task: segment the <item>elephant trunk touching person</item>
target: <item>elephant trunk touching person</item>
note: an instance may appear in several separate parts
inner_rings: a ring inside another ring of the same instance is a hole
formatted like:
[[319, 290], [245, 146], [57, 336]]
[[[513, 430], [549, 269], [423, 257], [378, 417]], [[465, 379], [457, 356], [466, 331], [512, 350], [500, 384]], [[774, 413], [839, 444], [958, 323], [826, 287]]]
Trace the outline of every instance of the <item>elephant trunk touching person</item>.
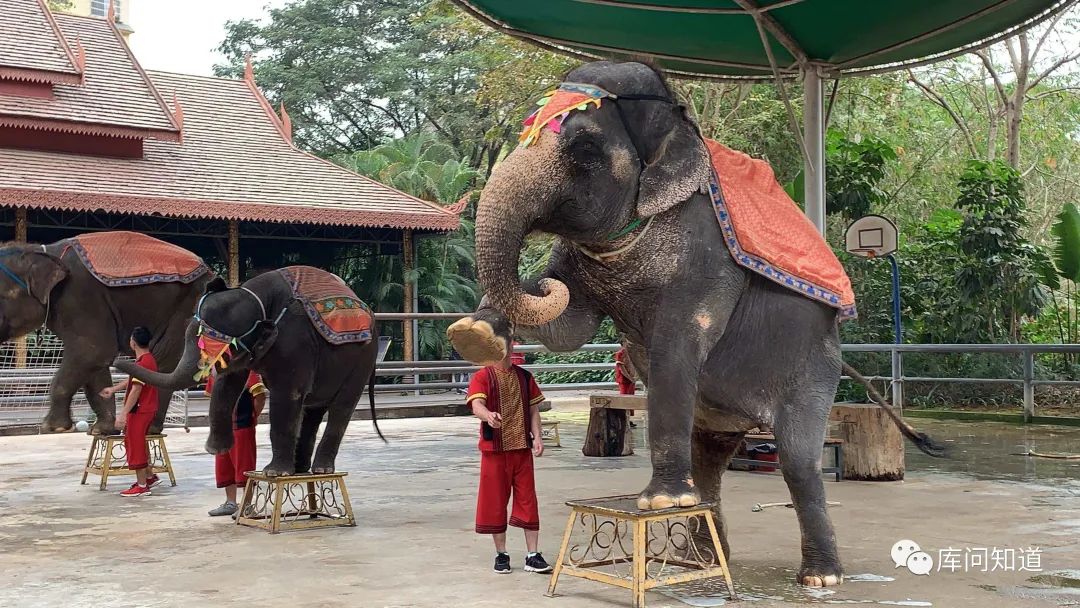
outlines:
[[[334, 472], [337, 454], [349, 421], [366, 386], [371, 389], [378, 349], [378, 334], [369, 310], [339, 276], [311, 267], [293, 266], [261, 274], [230, 290], [220, 278], [209, 283], [197, 309], [198, 318], [188, 324], [184, 353], [174, 372], [163, 374], [149, 373], [126, 362], [117, 362], [117, 368], [151, 384], [176, 388], [193, 385], [197, 374], [217, 374], [210, 398], [210, 431], [206, 444], [207, 451], [215, 454], [228, 450], [233, 445], [232, 416], [237, 397], [243, 392], [249, 372], [259, 373], [269, 392], [269, 433], [273, 457], [263, 470], [269, 476], [310, 472], [321, 474]], [[335, 313], [332, 329], [321, 313], [332, 307]], [[320, 441], [315, 442], [322, 420], [327, 420]], [[375, 421], [374, 404], [371, 400], [373, 425]]]
[[[522, 154], [531, 158], [504, 162], [493, 175], [483, 191], [477, 210], [476, 225], [476, 255], [479, 278], [482, 284], [488, 287], [486, 294], [495, 308], [501, 311], [515, 324], [534, 326], [545, 324], [557, 318], [565, 309], [569, 301], [569, 293], [566, 285], [555, 279], [542, 279], [539, 284], [542, 296], [531, 295], [522, 289], [518, 265], [525, 238], [537, 220], [529, 211], [542, 209], [542, 206], [525, 207], [509, 202], [524, 200], [544, 200], [557, 194], [536, 188], [536, 184], [547, 181], [531, 175], [539, 167], [546, 167], [550, 171], [555, 171], [557, 166], [549, 159], [530, 156], [550, 154], [549, 150], [537, 145], [536, 149], [523, 150]], [[558, 181], [554, 176], [548, 176], [551, 183]]]
[[194, 378], [198, 368], [200, 354], [196, 342], [197, 323], [193, 321], [188, 324], [185, 334], [183, 353], [176, 367], [170, 372], [163, 372], [151, 371], [127, 361], [118, 361], [115, 367], [139, 380], [170, 391], [182, 390], [198, 384]]

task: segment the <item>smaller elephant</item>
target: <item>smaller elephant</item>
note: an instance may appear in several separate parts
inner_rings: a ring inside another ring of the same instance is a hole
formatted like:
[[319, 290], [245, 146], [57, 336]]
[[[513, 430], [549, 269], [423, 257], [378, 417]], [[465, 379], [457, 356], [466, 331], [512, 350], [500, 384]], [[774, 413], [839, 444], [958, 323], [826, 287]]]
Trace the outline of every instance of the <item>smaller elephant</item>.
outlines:
[[[268, 389], [272, 460], [262, 469], [269, 477], [311, 472], [318, 474], [335, 472], [335, 460], [347, 426], [367, 384], [374, 430], [385, 441], [375, 421], [374, 376], [378, 342], [371, 312], [339, 277], [321, 269], [294, 265], [257, 276], [230, 290], [220, 278], [210, 282], [187, 329], [185, 347], [180, 362], [171, 373], [151, 373], [126, 361], [117, 362], [118, 369], [139, 379], [164, 388], [177, 389], [193, 385], [197, 380], [217, 372], [211, 395], [210, 432], [205, 449], [214, 454], [228, 450], [232, 444], [232, 406], [244, 389], [249, 369], [259, 373]], [[325, 416], [328, 422], [316, 451], [315, 442], [318, 427]]]
[[[171, 367], [179, 361], [184, 328], [205, 285], [214, 276], [200, 257], [181, 248], [140, 233], [117, 231], [84, 234], [45, 245], [10, 243], [0, 246], [0, 342], [22, 337], [44, 326], [65, 343], [61, 363], [49, 387], [49, 410], [42, 423], [42, 432], [65, 432], [74, 429], [70, 405], [75, 394], [82, 389], [96, 417], [91, 434], [115, 434], [115, 401], [101, 397], [99, 391], [112, 384], [109, 366], [119, 353], [130, 352], [128, 340], [134, 326], [146, 326], [153, 335], [150, 351], [160, 365]], [[158, 412], [148, 432], [160, 433], [173, 391], [159, 391]]]

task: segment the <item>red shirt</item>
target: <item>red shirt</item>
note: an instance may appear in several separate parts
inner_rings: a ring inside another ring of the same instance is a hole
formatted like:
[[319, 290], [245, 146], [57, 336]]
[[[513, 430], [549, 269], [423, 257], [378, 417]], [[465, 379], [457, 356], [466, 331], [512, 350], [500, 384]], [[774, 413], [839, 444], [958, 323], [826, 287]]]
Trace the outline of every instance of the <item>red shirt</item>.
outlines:
[[[263, 383], [260, 375], [250, 370], [246, 382], [246, 389], [238, 399], [234, 409], [234, 429], [248, 428], [255, 425], [257, 421], [254, 416], [254, 398], [269, 392]], [[205, 391], [208, 396], [211, 392], [216, 375], [211, 375], [207, 380]]]
[[482, 422], [479, 449], [485, 452], [499, 452], [530, 448], [530, 426], [532, 409], [545, 400], [532, 374], [517, 366], [504, 370], [496, 366], [489, 366], [475, 373], [470, 381], [466, 403], [470, 404], [474, 399], [483, 398], [486, 402], [486, 409], [501, 414], [502, 426], [498, 429], [488, 429], [486, 424]]
[[625, 349], [621, 349], [615, 353], [614, 359], [616, 363], [614, 376], [615, 380], [619, 387], [620, 394], [631, 395], [635, 395], [636, 385], [636, 381], [628, 377], [624, 372], [624, 366], [628, 364], [625, 354]]
[[[158, 390], [155, 386], [147, 384], [130, 376], [127, 385], [126, 391], [129, 395], [134, 384], [139, 384], [142, 388], [137, 403], [132, 409], [130, 413], [135, 413], [135, 412], [152, 414], [156, 413], [158, 406]], [[147, 352], [136, 359], [136, 365], [151, 371], [158, 371], [156, 361], [151, 353]]]

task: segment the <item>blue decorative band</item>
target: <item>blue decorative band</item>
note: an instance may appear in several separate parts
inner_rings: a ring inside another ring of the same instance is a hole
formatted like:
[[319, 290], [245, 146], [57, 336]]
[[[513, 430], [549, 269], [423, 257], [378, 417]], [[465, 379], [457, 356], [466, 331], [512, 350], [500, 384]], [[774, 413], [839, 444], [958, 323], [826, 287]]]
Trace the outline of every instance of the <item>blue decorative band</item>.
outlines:
[[721, 228], [724, 241], [736, 263], [776, 283], [810, 298], [824, 303], [839, 310], [839, 316], [842, 321], [858, 317], [855, 305], [843, 305], [838, 294], [776, 267], [767, 261], [744, 251], [740, 244], [724, 199], [717, 174], [714, 169], [710, 184], [710, 193], [715, 213]]

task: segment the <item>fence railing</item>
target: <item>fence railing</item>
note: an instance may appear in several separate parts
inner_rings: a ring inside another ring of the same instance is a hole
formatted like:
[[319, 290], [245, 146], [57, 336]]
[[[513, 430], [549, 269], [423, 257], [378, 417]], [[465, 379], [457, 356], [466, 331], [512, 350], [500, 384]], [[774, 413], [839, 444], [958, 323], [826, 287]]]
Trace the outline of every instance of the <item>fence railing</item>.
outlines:
[[[904, 385], [915, 383], [974, 383], [1022, 386], [1024, 417], [1029, 421], [1035, 414], [1034, 391], [1037, 386], [1080, 386], [1080, 380], [1043, 380], [1035, 377], [1034, 357], [1041, 354], [1080, 353], [1080, 344], [902, 344], [844, 344], [842, 352], [889, 353], [892, 360], [890, 376], [866, 376], [873, 381], [886, 381], [894, 406], [904, 407]], [[58, 340], [39, 337], [16, 353], [11, 343], [4, 343], [0, 358], [0, 413], [13, 410], [46, 409], [48, 384], [59, 363], [61, 348]], [[1021, 378], [983, 378], [908, 376], [903, 371], [904, 353], [968, 354], [989, 353], [1014, 354], [1021, 357]], [[459, 360], [437, 361], [379, 361], [375, 374], [381, 378], [410, 378], [408, 383], [378, 383], [376, 393], [464, 389], [468, 386], [467, 376], [481, 368]], [[538, 363], [524, 366], [533, 373], [614, 370], [614, 364], [609, 362], [591, 363]], [[464, 317], [466, 313], [375, 313], [375, 319], [381, 321], [436, 320], [454, 320]], [[618, 386], [613, 382], [541, 384], [544, 391], [612, 389]], [[614, 352], [620, 348], [620, 344], [589, 344], [574, 352]], [[177, 418], [186, 417], [187, 393], [176, 396]], [[537, 345], [519, 345], [515, 350], [522, 353], [548, 352], [545, 347]], [[76, 408], [86, 408], [85, 400], [80, 394], [75, 401]], [[450, 377], [420, 382], [420, 377], [433, 375]]]
[[[901, 409], [905, 406], [904, 390], [905, 384], [922, 383], [957, 383], [1010, 385], [1022, 387], [1024, 418], [1029, 421], [1035, 414], [1034, 391], [1037, 386], [1080, 386], [1080, 381], [1039, 379], [1035, 377], [1035, 356], [1042, 354], [1065, 354], [1080, 353], [1080, 344], [843, 344], [842, 352], [888, 353], [892, 360], [892, 374], [866, 376], [869, 380], [885, 381], [893, 404]], [[1015, 354], [1021, 357], [1022, 375], [1018, 378], [982, 378], [919, 376], [909, 376], [904, 373], [903, 360], [905, 353], [966, 354]], [[469, 374], [480, 368], [460, 361], [424, 361], [420, 362], [386, 362], [379, 367], [376, 374], [383, 377], [401, 377], [422, 374]], [[535, 373], [567, 371], [608, 371], [614, 368], [614, 363], [573, 363], [569, 364], [544, 364], [526, 365], [525, 368]], [[375, 390], [383, 392], [430, 389], [454, 389], [467, 387], [465, 382], [416, 382], [408, 384], [378, 384]], [[611, 383], [542, 384], [543, 390], [582, 390], [617, 387]], [[620, 348], [620, 344], [590, 344], [582, 347], [582, 351], [613, 352]], [[524, 353], [549, 352], [541, 345], [520, 345], [514, 350]]]

